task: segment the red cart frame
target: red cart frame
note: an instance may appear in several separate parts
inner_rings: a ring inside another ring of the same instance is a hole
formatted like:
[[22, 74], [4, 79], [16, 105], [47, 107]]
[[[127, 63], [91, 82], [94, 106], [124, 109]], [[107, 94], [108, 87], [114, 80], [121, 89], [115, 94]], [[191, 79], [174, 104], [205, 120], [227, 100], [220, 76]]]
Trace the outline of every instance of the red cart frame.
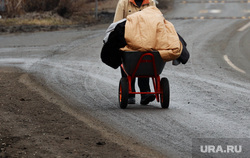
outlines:
[[[157, 70], [155, 55], [151, 52], [144, 52], [140, 57], [133, 71], [129, 73], [127, 72], [125, 66], [124, 68], [124, 64], [121, 64], [121, 68], [123, 69], [127, 76], [128, 77], [125, 77], [121, 78], [119, 86], [119, 103], [121, 108], [124, 109], [127, 107], [128, 102], [127, 102], [129, 93], [130, 94], [154, 94], [156, 98], [157, 102], [161, 102], [162, 109], [163, 108], [168, 108], [169, 106], [169, 95], [170, 97], [169, 83], [167, 78], [164, 78], [160, 79], [159, 71], [158, 73]], [[154, 90], [154, 92], [133, 92], [132, 89], [131, 84], [132, 80], [137, 77], [138, 78], [152, 78]], [[153, 72], [149, 75], [137, 75], [138, 70], [140, 66], [142, 63], [146, 63], [151, 65], [152, 66], [152, 70]], [[124, 53], [128, 53], [130, 52], [126, 52]], [[163, 68], [165, 64], [166, 63], [164, 63]], [[147, 57], [147, 59], [144, 58]]]

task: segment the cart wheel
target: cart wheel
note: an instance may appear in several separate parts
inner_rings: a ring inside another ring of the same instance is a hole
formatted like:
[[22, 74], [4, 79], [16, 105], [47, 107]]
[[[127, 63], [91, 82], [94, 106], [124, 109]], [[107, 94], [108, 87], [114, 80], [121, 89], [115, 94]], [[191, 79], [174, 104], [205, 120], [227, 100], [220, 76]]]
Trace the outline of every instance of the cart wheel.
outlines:
[[119, 95], [118, 93], [119, 97], [118, 95], [119, 99], [119, 104], [121, 109], [125, 109], [127, 107], [128, 101], [128, 93], [129, 95], [128, 89], [129, 85], [128, 84], [128, 79], [126, 77], [122, 77], [124, 78], [121, 78], [119, 85]]
[[167, 78], [162, 78], [160, 82], [162, 93], [160, 96], [161, 103], [161, 107], [163, 108], [167, 108], [169, 107], [170, 95], [170, 91], [169, 82]]

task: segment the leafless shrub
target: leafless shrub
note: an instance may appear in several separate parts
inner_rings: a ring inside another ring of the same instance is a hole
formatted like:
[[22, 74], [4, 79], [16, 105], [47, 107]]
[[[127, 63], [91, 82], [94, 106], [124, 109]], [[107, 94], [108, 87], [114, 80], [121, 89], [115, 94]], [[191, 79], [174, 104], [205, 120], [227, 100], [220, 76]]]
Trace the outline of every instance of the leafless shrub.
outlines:
[[55, 9], [58, 5], [60, 1], [61, 0], [23, 0], [25, 5], [24, 6], [24, 10], [27, 12], [42, 11], [49, 11]]
[[[8, 18], [9, 17], [14, 17], [27, 12], [40, 12], [51, 11], [54, 13], [58, 13], [60, 16], [68, 18], [74, 18], [78, 16], [79, 17], [92, 18], [95, 14], [96, 16], [96, 0], [4, 0], [5, 2], [5, 12]], [[117, 4], [118, 0], [98, 0], [98, 13], [105, 12], [109, 13], [114, 12]], [[161, 1], [170, 1], [168, 0], [158, 0]], [[160, 3], [163, 4], [165, 3]]]
[[11, 16], [18, 15], [24, 12], [23, 8], [24, 2], [23, 0], [6, 0], [5, 4], [6, 8], [6, 11], [7, 15]]

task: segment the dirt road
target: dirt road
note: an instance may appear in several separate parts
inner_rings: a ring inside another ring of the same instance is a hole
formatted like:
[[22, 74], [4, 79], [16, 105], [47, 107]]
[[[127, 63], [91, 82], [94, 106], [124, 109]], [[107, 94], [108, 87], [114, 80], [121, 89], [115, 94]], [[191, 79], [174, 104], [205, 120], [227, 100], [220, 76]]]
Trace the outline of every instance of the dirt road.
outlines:
[[69, 110], [65, 109], [65, 103], [61, 104], [63, 99], [58, 96], [33, 80], [32, 77], [18, 69], [3, 67], [0, 70], [0, 120], [1, 124], [0, 129], [0, 158], [15, 157], [65, 157], [69, 158], [82, 157], [107, 157], [111, 158], [126, 157], [132, 158], [141, 157], [161, 157], [157, 153], [140, 145], [140, 144], [131, 140], [122, 137], [112, 131], [108, 134], [116, 134], [115, 138], [120, 137], [120, 141], [124, 141], [129, 147], [125, 145], [119, 145], [115, 142], [104, 137], [102, 133], [90, 126], [95, 124], [104, 129], [103, 131], [111, 130], [112, 129], [107, 129], [97, 121], [85, 115], [80, 115], [84, 117], [75, 117], [71, 115]]

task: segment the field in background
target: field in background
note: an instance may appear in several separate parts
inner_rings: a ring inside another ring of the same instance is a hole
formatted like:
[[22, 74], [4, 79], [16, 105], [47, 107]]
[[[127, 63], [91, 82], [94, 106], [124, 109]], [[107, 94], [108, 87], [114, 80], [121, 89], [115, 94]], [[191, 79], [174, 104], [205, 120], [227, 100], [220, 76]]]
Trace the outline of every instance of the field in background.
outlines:
[[[96, 6], [95, 0], [0, 0], [1, 4], [1, 5], [4, 9], [5, 10], [1, 12], [7, 17], [14, 17], [19, 16], [26, 13], [35, 12], [41, 12], [52, 11], [58, 14], [63, 17], [69, 17], [73, 15], [79, 15], [79, 14], [84, 16], [84, 14], [94, 14]], [[114, 11], [118, 0], [98, 0], [98, 10], [99, 12], [106, 11]]]
[[[0, 0], [0, 32], [9, 32], [6, 27], [11, 26], [18, 26], [20, 27], [24, 25], [47, 26], [72, 25], [76, 25], [87, 26], [98, 23], [108, 23], [112, 22], [114, 14], [118, 0], [98, 0], [97, 11], [96, 8], [96, 0]], [[157, 0], [158, 5], [156, 6], [162, 9], [168, 9], [172, 7], [173, 0]]]
[[[117, 2], [117, 0], [98, 0], [98, 12], [96, 11], [96, 5], [95, 0], [4, 0], [4, 4], [1, 8], [0, 13], [1, 17], [0, 21], [0, 25], [4, 26], [15, 25], [64, 25], [81, 24], [86, 25], [100, 21], [108, 22], [111, 16], [113, 17]], [[97, 12], [99, 19], [96, 18]], [[1, 3], [3, 0], [0, 0]]]

